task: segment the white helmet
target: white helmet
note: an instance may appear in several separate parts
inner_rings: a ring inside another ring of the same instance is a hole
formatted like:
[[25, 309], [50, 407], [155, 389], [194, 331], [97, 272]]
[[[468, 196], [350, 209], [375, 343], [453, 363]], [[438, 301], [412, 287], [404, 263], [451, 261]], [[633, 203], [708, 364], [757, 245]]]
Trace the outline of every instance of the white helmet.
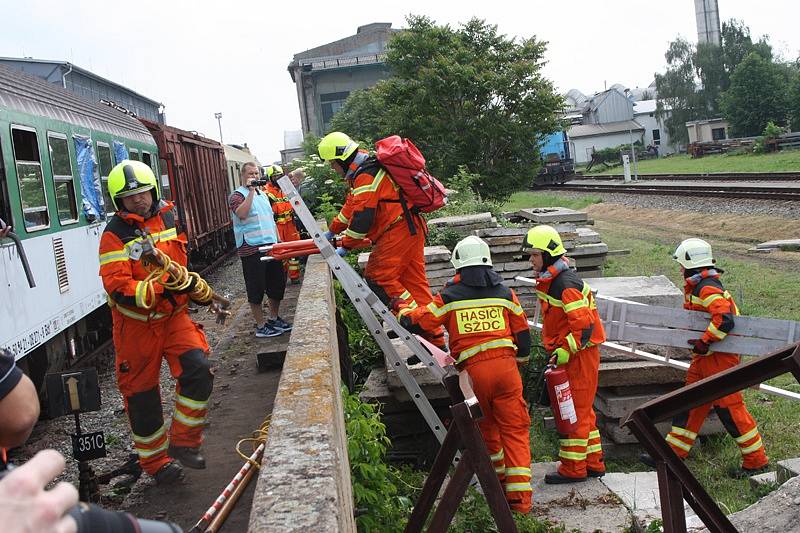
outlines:
[[490, 251], [488, 244], [480, 238], [476, 236], [468, 236], [457, 243], [452, 253], [451, 263], [456, 270], [470, 266], [476, 266], [480, 265], [487, 266], [492, 266]]
[[693, 269], [701, 267], [709, 267], [714, 265], [715, 261], [713, 258], [711, 245], [707, 242], [698, 238], [689, 238], [680, 243], [673, 255], [673, 259], [687, 269]]

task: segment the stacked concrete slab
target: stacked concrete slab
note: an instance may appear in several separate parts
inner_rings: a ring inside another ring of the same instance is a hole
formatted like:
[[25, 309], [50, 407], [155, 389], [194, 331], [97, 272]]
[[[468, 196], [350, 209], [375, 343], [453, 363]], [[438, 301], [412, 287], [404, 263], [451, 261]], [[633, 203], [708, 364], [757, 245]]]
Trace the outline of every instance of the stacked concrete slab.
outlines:
[[[652, 399], [682, 386], [685, 379], [685, 370], [644, 360], [633, 355], [621, 355], [603, 347], [601, 351], [601, 361], [599, 375], [599, 386], [594, 406], [598, 419], [597, 423], [603, 437], [603, 447], [610, 456], [623, 456], [638, 453], [637, 439], [626, 429], [619, 426], [635, 408]], [[620, 298], [647, 304], [669, 307], [681, 307], [684, 295], [666, 276], [632, 277], [591, 278], [586, 280], [592, 289], [598, 295]], [[676, 358], [688, 358], [688, 351], [655, 346], [638, 346], [643, 350]], [[712, 414], [702, 428], [701, 435], [725, 431], [718, 419]], [[670, 431], [670, 420], [657, 425], [662, 432]]]
[[560, 233], [569, 257], [573, 265], [582, 277], [591, 277], [602, 276], [602, 271], [608, 251], [608, 246], [602, 242], [598, 233], [587, 226], [593, 224], [586, 213], [561, 207], [547, 207], [543, 208], [526, 208], [505, 215], [509, 220], [520, 223], [526, 229], [538, 224], [545, 224], [555, 227]]
[[497, 219], [488, 212], [475, 214], [441, 217], [428, 220], [428, 226], [432, 228], [436, 228], [452, 230], [462, 236], [467, 236], [477, 229], [498, 227]]

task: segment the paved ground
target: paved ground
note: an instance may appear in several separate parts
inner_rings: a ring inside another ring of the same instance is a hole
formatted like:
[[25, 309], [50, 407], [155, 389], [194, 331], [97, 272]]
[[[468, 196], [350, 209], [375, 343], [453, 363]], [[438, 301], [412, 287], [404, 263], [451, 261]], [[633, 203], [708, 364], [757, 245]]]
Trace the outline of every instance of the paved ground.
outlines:
[[[206, 470], [186, 470], [186, 481], [182, 486], [163, 488], [148, 483], [139, 502], [126, 509], [133, 514], [140, 517], [172, 520], [188, 531], [201, 516], [242, 466], [243, 462], [234, 449], [240, 439], [250, 436], [271, 412], [281, 370], [258, 372], [256, 357], [258, 353], [286, 350], [290, 334], [268, 339], [258, 339], [253, 336], [252, 319], [246, 302], [242, 296], [237, 301], [234, 319], [221, 336], [214, 350], [216, 362], [216, 375], [209, 419], [210, 424], [206, 431], [203, 450], [208, 466]], [[255, 482], [252, 481], [225, 523], [224, 531], [246, 531]], [[300, 285], [289, 285], [281, 314], [283, 318], [291, 322]], [[242, 451], [249, 454], [253, 450], [249, 444], [243, 444]]]

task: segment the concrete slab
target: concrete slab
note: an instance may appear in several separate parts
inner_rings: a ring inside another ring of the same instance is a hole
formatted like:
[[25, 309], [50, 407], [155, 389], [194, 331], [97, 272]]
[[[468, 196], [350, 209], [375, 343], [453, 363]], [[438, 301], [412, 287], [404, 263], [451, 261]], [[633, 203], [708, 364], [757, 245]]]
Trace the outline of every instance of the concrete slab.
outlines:
[[[661, 518], [661, 510], [659, 494], [657, 473], [653, 471], [646, 472], [622, 473], [608, 473], [600, 479], [603, 484], [617, 496], [632, 513], [641, 528], [645, 528], [653, 521]], [[687, 518], [695, 516], [694, 512], [684, 500], [685, 511]]]
[[586, 213], [562, 207], [546, 207], [542, 208], [529, 208], [518, 210], [514, 215], [531, 221], [540, 224], [548, 224], [564, 222], [586, 223], [589, 219]]
[[[800, 489], [800, 477], [794, 477], [780, 487], [749, 507], [729, 516], [733, 525], [741, 532], [779, 533], [800, 531]], [[703, 528], [703, 533], [709, 531]]]
[[757, 249], [771, 249], [775, 248], [779, 249], [783, 251], [800, 251], [800, 239], [788, 239], [786, 240], [775, 240], [761, 243], [756, 246]]
[[[597, 415], [597, 424], [603, 436], [604, 441], [607, 439], [619, 444], [638, 444], [638, 439], [626, 428], [619, 425], [625, 420], [621, 418], [611, 419], [604, 416], [598, 410]], [[703, 425], [699, 434], [705, 436], [713, 434], [724, 433], [725, 429], [721, 422], [716, 416], [712, 414], [706, 420]], [[671, 430], [671, 421], [666, 421], [656, 424], [656, 428], [661, 434], [665, 435]]]
[[777, 473], [779, 483], [783, 483], [796, 476], [800, 475], [800, 458], [792, 458], [778, 462]]
[[617, 395], [607, 389], [599, 389], [596, 394], [594, 401], [594, 408], [608, 418], [613, 419], [620, 419], [626, 417], [636, 408], [657, 396], [657, 394], [650, 393], [626, 395]]
[[545, 474], [556, 470], [558, 463], [552, 462], [531, 464], [534, 504], [532, 513], [536, 516], [564, 525], [568, 531], [591, 532], [620, 532], [631, 525], [631, 514], [615, 495], [596, 478], [590, 478], [587, 482], [559, 485], [545, 485], [544, 480]]
[[592, 289], [596, 290], [598, 295], [626, 299], [650, 305], [681, 308], [683, 303], [683, 292], [670, 281], [665, 275], [655, 276], [613, 277], [585, 279]]
[[452, 226], [463, 226], [481, 223], [491, 223], [492, 219], [492, 216], [490, 212], [486, 212], [469, 215], [463, 215], [440, 217], [427, 220], [428, 225], [433, 227]]
[[599, 374], [599, 387], [624, 386], [675, 383], [683, 383], [685, 379], [685, 370], [647, 361], [636, 361], [626, 362], [607, 361], [600, 363]]
[[750, 477], [749, 480], [750, 485], [753, 490], [756, 490], [765, 485], [778, 485], [778, 479], [777, 472], [766, 472], [766, 473], [755, 475]]

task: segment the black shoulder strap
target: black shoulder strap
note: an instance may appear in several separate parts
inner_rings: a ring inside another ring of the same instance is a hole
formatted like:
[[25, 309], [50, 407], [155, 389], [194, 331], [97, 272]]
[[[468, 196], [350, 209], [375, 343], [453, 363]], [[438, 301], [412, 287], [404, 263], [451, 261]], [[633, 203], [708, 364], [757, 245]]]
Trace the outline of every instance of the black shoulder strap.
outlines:
[[109, 232], [114, 234], [121, 240], [124, 245], [136, 238], [136, 228], [115, 214], [107, 224], [103, 232]]

